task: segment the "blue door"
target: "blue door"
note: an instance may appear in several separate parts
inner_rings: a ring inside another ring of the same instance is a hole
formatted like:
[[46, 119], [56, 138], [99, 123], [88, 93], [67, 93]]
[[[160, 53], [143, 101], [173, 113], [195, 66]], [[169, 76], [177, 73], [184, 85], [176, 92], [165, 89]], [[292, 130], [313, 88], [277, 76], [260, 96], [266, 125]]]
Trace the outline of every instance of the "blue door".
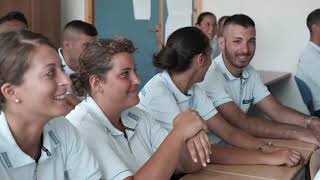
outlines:
[[[151, 0], [151, 16], [150, 20], [134, 20], [133, 1], [131, 0], [97, 0], [95, 4], [96, 20], [95, 20], [97, 29], [98, 29], [100, 38], [110, 38], [118, 36], [123, 36], [133, 41], [136, 48], [139, 48], [135, 54], [135, 58], [137, 66], [137, 70], [139, 75], [141, 79], [141, 84], [140, 88], [159, 71], [155, 68], [152, 63], [153, 59], [153, 55], [159, 51], [159, 47], [156, 40], [156, 35], [155, 28], [159, 23], [159, 0]], [[164, 17], [166, 17], [166, 7], [164, 4]]]

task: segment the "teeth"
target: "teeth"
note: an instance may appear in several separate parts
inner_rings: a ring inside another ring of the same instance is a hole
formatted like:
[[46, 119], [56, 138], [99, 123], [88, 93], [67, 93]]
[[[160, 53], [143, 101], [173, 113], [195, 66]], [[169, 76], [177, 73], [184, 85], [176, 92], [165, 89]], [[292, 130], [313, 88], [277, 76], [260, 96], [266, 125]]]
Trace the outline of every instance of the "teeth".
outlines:
[[61, 100], [65, 98], [65, 95], [62, 95], [54, 97], [55, 100]]

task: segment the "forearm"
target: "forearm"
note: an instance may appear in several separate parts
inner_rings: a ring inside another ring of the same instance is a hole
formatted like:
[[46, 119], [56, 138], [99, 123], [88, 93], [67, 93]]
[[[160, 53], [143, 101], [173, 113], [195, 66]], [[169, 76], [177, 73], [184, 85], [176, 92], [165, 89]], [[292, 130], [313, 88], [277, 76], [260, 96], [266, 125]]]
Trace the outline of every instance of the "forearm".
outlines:
[[226, 138], [225, 136], [223, 139], [230, 144], [234, 146], [246, 149], [258, 149], [263, 145], [266, 143], [261, 139], [257, 138], [254, 137], [242, 130], [232, 127], [233, 130], [229, 132], [229, 133]]
[[238, 148], [221, 146], [217, 145], [212, 145], [212, 149], [213, 155], [211, 161], [212, 163], [221, 164], [269, 164], [268, 154], [263, 153], [262, 151], [256, 150], [246, 150]]
[[306, 128], [306, 120], [308, 117], [308, 116], [304, 114], [294, 110], [284, 106], [283, 105], [282, 110], [277, 116], [273, 116], [272, 119], [272, 120], [283, 123], [295, 125]]
[[143, 179], [141, 180], [148, 179], [170, 179], [170, 178], [174, 172], [178, 164], [179, 157], [185, 143], [180, 136], [176, 131], [172, 130], [171, 132], [157, 150], [150, 159], [146, 162], [142, 168], [140, 168], [138, 172], [134, 175], [134, 179]]
[[273, 138], [294, 139], [300, 139], [302, 135], [303, 136], [309, 136], [305, 134], [307, 133], [308, 135], [307, 129], [294, 125], [284, 124], [279, 122], [275, 122], [268, 120], [256, 117], [248, 116], [245, 117], [247, 118], [237, 121], [239, 122], [233, 123], [232, 121], [232, 124], [257, 137], [269, 138]]

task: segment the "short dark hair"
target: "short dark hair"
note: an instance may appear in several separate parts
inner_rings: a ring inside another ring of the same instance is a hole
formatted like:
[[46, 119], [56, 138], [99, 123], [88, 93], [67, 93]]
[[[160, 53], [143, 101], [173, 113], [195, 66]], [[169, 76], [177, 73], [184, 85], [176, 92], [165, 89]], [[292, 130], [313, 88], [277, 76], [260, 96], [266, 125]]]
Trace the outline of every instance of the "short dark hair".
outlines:
[[205, 54], [209, 53], [211, 48], [210, 44], [209, 39], [201, 30], [195, 27], [185, 27], [177, 30], [172, 33], [169, 37], [165, 46], [161, 50], [154, 58], [153, 64], [157, 67], [164, 70], [168, 70], [170, 72], [182, 72], [188, 69], [192, 63], [194, 56], [201, 53]]
[[12, 11], [8, 13], [7, 14], [0, 18], [0, 24], [4, 23], [5, 22], [13, 20], [17, 20], [25, 24], [28, 29], [28, 22], [26, 18], [22, 12], [18, 11]]
[[203, 12], [198, 16], [196, 24], [200, 24], [205, 17], [207, 16], [211, 16], [216, 17], [213, 13], [209, 12]]
[[242, 14], [237, 14], [233, 15], [227, 18], [224, 23], [224, 27], [231, 24], [239, 25], [247, 28], [248, 27], [255, 27], [255, 23], [254, 22], [249, 16]]
[[64, 30], [64, 31], [68, 29], [73, 29], [80, 32], [85, 34], [89, 36], [97, 36], [98, 33], [96, 29], [93, 25], [83, 21], [79, 20], [75, 20], [71, 21], [65, 25]]
[[313, 11], [308, 15], [307, 20], [307, 26], [310, 32], [312, 31], [312, 25], [317, 24], [319, 24], [320, 22], [320, 9], [317, 9]]

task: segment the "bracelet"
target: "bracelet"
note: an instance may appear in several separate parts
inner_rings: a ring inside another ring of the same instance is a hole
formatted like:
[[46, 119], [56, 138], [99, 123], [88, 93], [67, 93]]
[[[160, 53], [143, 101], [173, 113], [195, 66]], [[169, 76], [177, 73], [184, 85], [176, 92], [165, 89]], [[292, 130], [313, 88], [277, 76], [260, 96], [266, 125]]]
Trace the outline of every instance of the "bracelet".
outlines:
[[306, 122], [306, 127], [310, 129], [311, 127], [311, 123], [312, 119], [319, 119], [319, 118], [315, 116], [311, 116], [307, 118], [305, 124]]

